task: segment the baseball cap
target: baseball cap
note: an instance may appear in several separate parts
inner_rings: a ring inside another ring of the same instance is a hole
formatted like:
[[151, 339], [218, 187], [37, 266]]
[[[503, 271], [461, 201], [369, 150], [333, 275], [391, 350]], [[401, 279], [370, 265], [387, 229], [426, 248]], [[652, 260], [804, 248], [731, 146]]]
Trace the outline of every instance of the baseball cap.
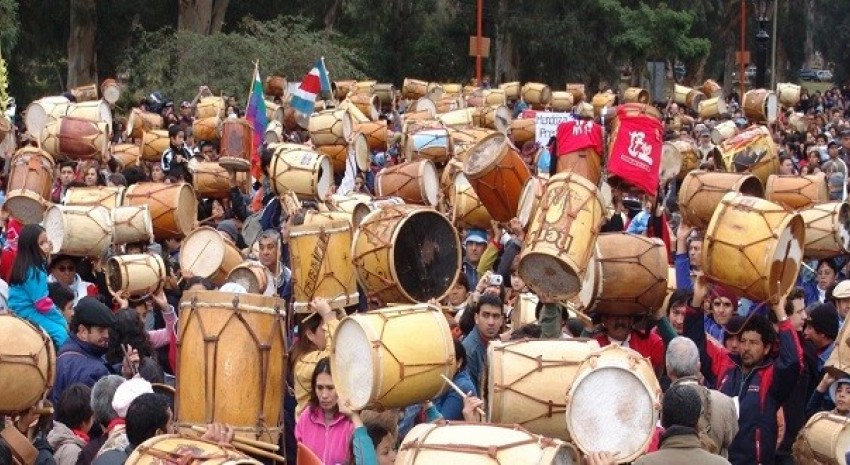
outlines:
[[487, 233], [480, 229], [470, 229], [466, 234], [464, 241], [464, 245], [470, 242], [482, 243], [485, 244], [487, 243], [486, 234]]
[[843, 280], [836, 285], [833, 290], [832, 295], [834, 299], [845, 299], [850, 298], [850, 280]]

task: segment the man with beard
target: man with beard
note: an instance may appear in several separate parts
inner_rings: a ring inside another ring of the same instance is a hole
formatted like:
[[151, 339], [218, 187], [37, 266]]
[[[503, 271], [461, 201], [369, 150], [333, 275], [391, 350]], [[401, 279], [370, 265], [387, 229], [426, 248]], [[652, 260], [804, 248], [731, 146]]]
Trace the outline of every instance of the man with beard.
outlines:
[[664, 360], [665, 348], [662, 338], [654, 332], [644, 331], [633, 329], [640, 317], [627, 315], [600, 315], [603, 331], [595, 337], [601, 348], [611, 344], [615, 344], [632, 349], [649, 359], [653, 366], [655, 373], [660, 375], [664, 368]]

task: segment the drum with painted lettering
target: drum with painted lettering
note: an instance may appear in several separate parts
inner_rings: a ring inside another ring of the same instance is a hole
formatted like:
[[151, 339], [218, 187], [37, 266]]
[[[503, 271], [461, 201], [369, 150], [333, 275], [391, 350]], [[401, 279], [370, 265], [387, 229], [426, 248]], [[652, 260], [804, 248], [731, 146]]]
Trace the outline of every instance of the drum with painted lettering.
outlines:
[[310, 312], [310, 302], [317, 297], [325, 298], [332, 308], [344, 308], [358, 303], [359, 296], [354, 265], [351, 258], [352, 230], [350, 218], [341, 221], [293, 226], [290, 231], [289, 246], [291, 260], [293, 308], [295, 312]]

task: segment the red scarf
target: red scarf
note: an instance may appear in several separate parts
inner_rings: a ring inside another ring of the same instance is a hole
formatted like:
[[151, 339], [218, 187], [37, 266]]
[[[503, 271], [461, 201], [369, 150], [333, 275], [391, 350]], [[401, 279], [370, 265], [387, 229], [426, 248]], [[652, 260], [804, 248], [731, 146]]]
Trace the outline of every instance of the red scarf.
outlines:
[[82, 440], [84, 444], [88, 444], [90, 440], [89, 435], [85, 432], [81, 430], [77, 429], [71, 429], [72, 433], [78, 438]]
[[125, 419], [121, 418], [116, 418], [109, 422], [109, 423], [107, 427], [107, 431], [110, 432], [116, 427], [120, 425], [125, 425], [126, 423]]

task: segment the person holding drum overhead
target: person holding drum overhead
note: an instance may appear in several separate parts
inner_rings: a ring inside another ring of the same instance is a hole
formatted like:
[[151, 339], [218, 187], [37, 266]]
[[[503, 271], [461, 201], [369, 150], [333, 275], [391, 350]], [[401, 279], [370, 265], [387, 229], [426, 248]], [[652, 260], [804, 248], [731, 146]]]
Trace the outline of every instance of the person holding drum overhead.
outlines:
[[682, 289], [689, 290], [693, 288], [692, 278], [692, 274], [701, 270], [701, 264], [703, 233], [682, 222], [676, 232], [676, 246], [674, 258], [674, 264], [676, 272], [676, 279], [677, 289]]
[[314, 313], [297, 315], [298, 337], [289, 353], [289, 361], [290, 371], [293, 375], [293, 382], [296, 400], [298, 404], [295, 413], [296, 418], [300, 416], [307, 406], [311, 395], [311, 378], [316, 365], [319, 361], [328, 357], [333, 345], [333, 337], [339, 322], [336, 314], [325, 299], [317, 298], [311, 303], [311, 309]]

